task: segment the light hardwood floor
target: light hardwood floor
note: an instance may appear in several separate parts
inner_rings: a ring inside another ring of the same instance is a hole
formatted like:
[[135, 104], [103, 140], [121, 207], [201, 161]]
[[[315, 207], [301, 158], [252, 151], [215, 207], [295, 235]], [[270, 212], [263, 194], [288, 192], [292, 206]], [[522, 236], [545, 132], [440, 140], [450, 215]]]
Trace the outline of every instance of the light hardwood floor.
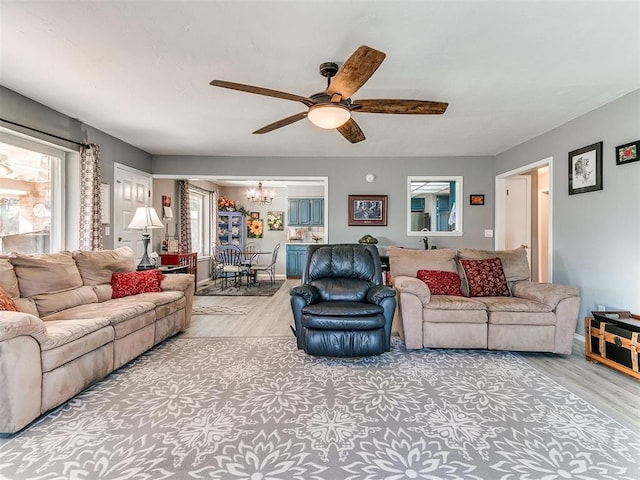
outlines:
[[[638, 402], [640, 395], [640, 382], [606, 366], [587, 361], [584, 356], [584, 343], [578, 339], [574, 339], [573, 353], [567, 356], [535, 353], [520, 353], [525, 361], [554, 381], [585, 400], [618, 422], [636, 431], [640, 431], [640, 408]], [[227, 297], [195, 297], [194, 305], [241, 306], [252, 306], [247, 315], [193, 315], [190, 329], [180, 335], [184, 337], [233, 337], [294, 336], [290, 328], [293, 322], [289, 299], [289, 290], [294, 286], [300, 284], [299, 280], [287, 280], [278, 292], [272, 297], [231, 296]]]

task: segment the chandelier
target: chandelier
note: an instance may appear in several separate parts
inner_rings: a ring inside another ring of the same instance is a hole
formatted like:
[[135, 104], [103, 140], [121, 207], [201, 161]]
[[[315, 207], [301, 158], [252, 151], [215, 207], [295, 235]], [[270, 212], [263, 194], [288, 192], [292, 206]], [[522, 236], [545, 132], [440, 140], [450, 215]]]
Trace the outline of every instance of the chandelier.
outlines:
[[263, 182], [259, 182], [257, 188], [252, 188], [248, 189], [246, 193], [246, 197], [252, 204], [257, 205], [267, 205], [271, 204], [275, 196], [275, 192], [271, 190], [263, 190], [262, 183]]

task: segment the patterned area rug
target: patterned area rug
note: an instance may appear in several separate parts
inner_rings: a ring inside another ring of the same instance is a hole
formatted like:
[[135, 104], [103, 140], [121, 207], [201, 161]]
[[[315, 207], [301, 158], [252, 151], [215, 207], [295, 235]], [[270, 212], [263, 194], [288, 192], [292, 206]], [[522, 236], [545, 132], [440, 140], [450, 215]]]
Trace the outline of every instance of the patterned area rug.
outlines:
[[0, 439], [0, 479], [230, 479], [365, 480], [414, 478], [427, 479], [638, 479], [640, 437], [529, 366], [520, 356], [507, 352], [431, 350], [407, 351], [395, 341], [392, 352], [376, 357], [349, 360], [313, 358], [296, 349], [294, 338], [172, 339], [147, 353], [10, 439]]
[[248, 305], [232, 306], [210, 305], [194, 305], [192, 309], [192, 315], [246, 315], [252, 310], [253, 306]]
[[272, 296], [281, 288], [284, 283], [284, 280], [276, 280], [273, 285], [268, 280], [260, 282], [259, 284], [249, 286], [243, 285], [236, 287], [233, 286], [233, 282], [230, 281], [228, 286], [222, 288], [219, 282], [210, 281], [199, 287], [195, 295], [200, 296]]

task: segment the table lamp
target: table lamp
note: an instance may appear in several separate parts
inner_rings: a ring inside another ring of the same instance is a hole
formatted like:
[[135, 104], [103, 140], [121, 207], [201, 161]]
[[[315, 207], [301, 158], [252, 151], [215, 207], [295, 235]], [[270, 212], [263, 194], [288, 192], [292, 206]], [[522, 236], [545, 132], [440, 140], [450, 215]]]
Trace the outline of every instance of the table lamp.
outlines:
[[147, 250], [150, 239], [150, 234], [147, 230], [151, 229], [164, 228], [164, 226], [157, 214], [154, 208], [146, 206], [144, 207], [138, 207], [131, 221], [128, 226], [129, 229], [138, 230], [144, 230], [142, 235], [144, 254], [137, 268], [139, 270], [147, 270], [155, 268], [155, 265], [150, 261]]

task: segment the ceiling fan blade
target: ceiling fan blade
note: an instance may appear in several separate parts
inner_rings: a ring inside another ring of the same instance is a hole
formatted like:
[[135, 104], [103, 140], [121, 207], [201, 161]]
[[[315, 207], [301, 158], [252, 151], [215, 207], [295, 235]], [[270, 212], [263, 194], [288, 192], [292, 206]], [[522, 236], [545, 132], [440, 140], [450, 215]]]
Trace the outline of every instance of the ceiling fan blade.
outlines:
[[345, 62], [332, 80], [327, 92], [331, 95], [338, 93], [345, 100], [349, 98], [370, 78], [380, 65], [384, 59], [386, 55], [382, 52], [366, 46], [360, 46]]
[[371, 113], [398, 114], [443, 114], [448, 107], [448, 103], [442, 102], [414, 100], [386, 99], [376, 99], [374, 100], [359, 100], [352, 102], [356, 105], [360, 105], [360, 108], [356, 108], [352, 111], [358, 112]]
[[312, 106], [315, 102], [309, 98], [297, 95], [270, 89], [237, 83], [219, 80], [213, 80], [209, 85], [220, 87], [247, 92], [250, 93], [278, 98], [300, 102], [308, 106]]
[[263, 134], [288, 125], [303, 119], [307, 117], [307, 112], [305, 111], [286, 118], [280, 120], [270, 124], [260, 129], [253, 132], [253, 134]]
[[356, 122], [351, 117], [346, 123], [341, 126], [336, 128], [346, 139], [352, 143], [357, 143], [365, 140], [365, 137], [362, 131]]

